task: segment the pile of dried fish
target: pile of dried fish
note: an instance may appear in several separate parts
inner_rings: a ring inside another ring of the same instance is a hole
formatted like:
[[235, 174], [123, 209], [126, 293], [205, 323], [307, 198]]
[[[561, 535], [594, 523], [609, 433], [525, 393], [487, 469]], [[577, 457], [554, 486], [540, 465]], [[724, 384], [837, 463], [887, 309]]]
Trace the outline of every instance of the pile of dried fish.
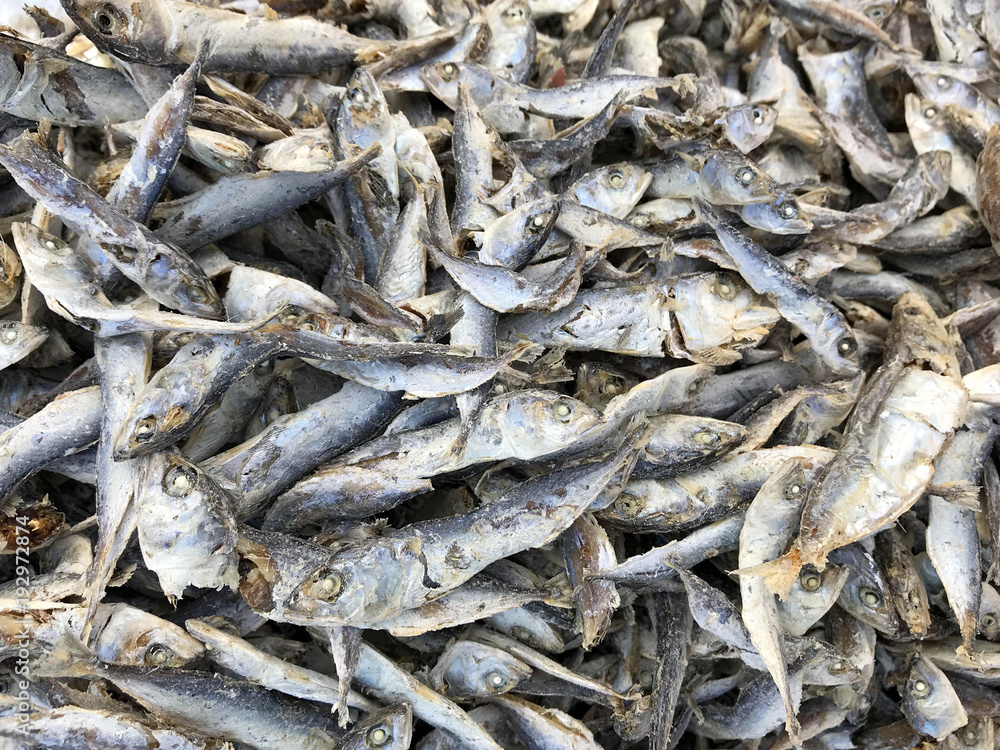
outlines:
[[276, 0], [61, 0], [69, 20], [29, 6], [37, 34], [0, 33], [0, 590], [0, 742], [4, 748], [616, 750], [620, 748], [994, 748], [1000, 739], [1000, 445], [1000, 259], [1000, 87], [1000, 0], [492, 0]]

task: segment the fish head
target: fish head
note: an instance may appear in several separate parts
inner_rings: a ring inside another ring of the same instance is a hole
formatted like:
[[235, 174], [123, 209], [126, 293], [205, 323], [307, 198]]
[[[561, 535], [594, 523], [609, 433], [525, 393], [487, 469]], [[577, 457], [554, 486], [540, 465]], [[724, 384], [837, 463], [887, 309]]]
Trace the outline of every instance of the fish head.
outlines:
[[[836, 562], [847, 560], [848, 577], [838, 599], [838, 604], [849, 613], [860, 620], [869, 624], [880, 632], [895, 635], [901, 633], [905, 628], [894, 606], [886, 584], [869, 555], [857, 549], [844, 548], [836, 550], [832, 559]], [[844, 556], [836, 556], [844, 550]]]
[[352, 76], [340, 101], [335, 117], [338, 137], [344, 141], [366, 148], [376, 141], [386, 128], [391, 128], [391, 120], [388, 106], [384, 96], [374, 77], [365, 68], [358, 68]]
[[[371, 545], [361, 544], [338, 553], [307, 573], [289, 596], [285, 605], [285, 611], [316, 621], [351, 625], [388, 619], [397, 615], [401, 610], [400, 599], [404, 595], [405, 577], [402, 567], [395, 558], [393, 545], [380, 545], [376, 539]], [[415, 569], [422, 566], [414, 565], [408, 569]]]
[[116, 460], [124, 460], [150, 454], [170, 446], [179, 440], [185, 428], [195, 418], [191, 406], [194, 388], [193, 381], [180, 368], [172, 369], [168, 366], [157, 373], [147, 386], [123, 423], [115, 441], [114, 454]]
[[577, 387], [576, 398], [593, 408], [603, 411], [612, 399], [625, 393], [634, 385], [634, 378], [625, 373], [599, 363], [591, 362], [585, 362], [579, 368], [577, 374]]
[[921, 734], [941, 738], [967, 723], [968, 718], [960, 700], [944, 672], [930, 661], [922, 657], [914, 657], [910, 663], [905, 683], [899, 690], [901, 697], [900, 707], [913, 728]]
[[723, 127], [727, 139], [743, 153], [748, 153], [766, 141], [770, 136], [774, 128], [778, 114], [776, 108], [762, 103], [742, 105], [728, 109], [718, 121]]
[[807, 638], [801, 642], [804, 652], [800, 658], [804, 663], [804, 672], [803, 677], [811, 684], [831, 686], [855, 683], [862, 678], [861, 671], [851, 661], [848, 657], [837, 648], [823, 641]]
[[48, 329], [44, 327], [23, 323], [13, 320], [2, 320], [0, 324], [0, 359], [7, 363], [14, 361], [32, 351], [48, 337]]
[[152, 278], [156, 278], [172, 301], [172, 305], [182, 313], [214, 320], [221, 320], [224, 316], [223, 304], [213, 283], [195, 263], [185, 256], [165, 248], [165, 252], [152, 252], [144, 271]]
[[531, 259], [549, 236], [559, 215], [559, 198], [547, 197], [523, 204], [492, 223], [483, 233], [479, 259], [485, 263], [504, 265], [510, 265], [513, 260], [515, 265], [522, 266]]
[[[491, 413], [490, 425], [495, 438], [501, 440], [516, 458], [540, 457], [561, 450], [590, 435], [603, 425], [603, 418], [601, 413], [574, 398], [549, 391], [525, 389], [504, 395], [485, 406]], [[487, 437], [481, 434], [477, 438]]]
[[362, 720], [358, 721], [336, 746], [342, 750], [404, 750], [410, 747], [412, 736], [413, 720], [412, 709], [409, 704], [401, 703], [386, 707], [368, 714]]
[[792, 635], [802, 636], [830, 610], [836, 602], [847, 579], [847, 571], [839, 566], [828, 566], [821, 572], [810, 566], [806, 566], [802, 570], [784, 600], [777, 601], [779, 616], [783, 628]]
[[773, 234], [785, 235], [806, 234], [812, 230], [813, 224], [792, 194], [780, 191], [776, 199], [768, 202], [750, 204], [742, 207], [740, 211], [741, 216], [748, 225], [764, 230]]
[[175, 61], [168, 47], [170, 39], [173, 35], [173, 23], [166, 3], [155, 0], [136, 2], [129, 0], [63, 0], [62, 5], [67, 14], [81, 31], [101, 50], [132, 62], [157, 65]]
[[93, 648], [102, 662], [122, 665], [178, 668], [204, 655], [204, 649], [201, 643], [175, 624], [144, 611], [125, 604], [105, 605], [112, 610], [102, 627]]
[[468, 87], [468, 96], [466, 106], [473, 102], [479, 105], [484, 105], [492, 99], [495, 82], [492, 73], [484, 67], [472, 63], [442, 62], [423, 66], [420, 71], [421, 79], [432, 93], [451, 108], [457, 109], [463, 97], [461, 83]]
[[744, 426], [737, 423], [704, 417], [673, 415], [650, 418], [650, 437], [642, 452], [643, 460], [656, 464], [676, 461], [695, 462], [727, 453], [746, 439], [748, 432]]
[[907, 93], [904, 100], [905, 121], [912, 140], [916, 148], [923, 150], [931, 149], [937, 142], [939, 135], [943, 134], [946, 129], [946, 122], [943, 109], [932, 101], [911, 93]]
[[231, 511], [231, 501], [212, 479], [176, 450], [162, 450], [148, 458], [140, 478], [139, 537], [144, 559], [148, 568], [156, 573], [165, 595], [180, 598], [188, 586], [219, 589], [227, 585], [235, 588], [239, 580], [236, 550], [237, 534], [236, 523]]
[[598, 168], [585, 175], [572, 185], [569, 192], [581, 205], [601, 211], [617, 218], [624, 218], [636, 205], [652, 182], [652, 174], [638, 164], [628, 163], [621, 163]]
[[708, 272], [676, 278], [670, 290], [667, 302], [672, 311], [686, 347], [692, 351], [726, 348], [739, 343], [757, 343], [781, 317], [776, 310], [758, 295], [736, 274], [724, 272]]
[[774, 180], [755, 163], [735, 151], [727, 150], [713, 150], [702, 156], [699, 178], [703, 190], [712, 203], [724, 205], [741, 205], [770, 201], [777, 195], [778, 187]]
[[530, 667], [511, 655], [497, 648], [472, 641], [457, 641], [442, 654], [431, 674], [431, 686], [443, 694], [455, 699], [487, 698], [508, 692], [529, 677], [532, 671]]

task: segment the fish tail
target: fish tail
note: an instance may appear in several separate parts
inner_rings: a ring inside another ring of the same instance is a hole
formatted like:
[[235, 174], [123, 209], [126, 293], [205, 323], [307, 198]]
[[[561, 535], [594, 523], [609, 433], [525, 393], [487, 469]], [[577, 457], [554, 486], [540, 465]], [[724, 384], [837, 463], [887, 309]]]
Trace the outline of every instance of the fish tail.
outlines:
[[800, 571], [804, 564], [798, 547], [794, 546], [789, 552], [772, 561], [734, 571], [735, 575], [756, 575], [761, 577], [769, 590], [776, 594], [783, 600], [787, 597], [792, 586], [797, 579]]

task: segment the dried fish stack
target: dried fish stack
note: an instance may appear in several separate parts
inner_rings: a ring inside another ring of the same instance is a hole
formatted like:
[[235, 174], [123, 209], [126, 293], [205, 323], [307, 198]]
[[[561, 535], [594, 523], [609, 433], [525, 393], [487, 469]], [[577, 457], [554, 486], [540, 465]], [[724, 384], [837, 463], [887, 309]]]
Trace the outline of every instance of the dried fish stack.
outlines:
[[222, 1], [62, 0], [65, 16], [29, 6], [35, 34], [0, 33], [0, 681], [0, 737], [4, 748], [557, 750], [995, 747], [1000, 736], [1000, 479], [996, 451], [1000, 398], [1000, 0], [520, 0]]

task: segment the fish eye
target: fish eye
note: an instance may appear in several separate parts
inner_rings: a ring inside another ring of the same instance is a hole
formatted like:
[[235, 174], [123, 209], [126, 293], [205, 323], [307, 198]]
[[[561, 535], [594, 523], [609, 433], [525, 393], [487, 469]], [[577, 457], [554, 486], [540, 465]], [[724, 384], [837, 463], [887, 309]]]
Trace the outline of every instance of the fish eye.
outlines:
[[503, 20], [510, 24], [516, 23], [522, 21], [525, 17], [525, 12], [523, 8], [519, 6], [515, 6], [505, 11], [502, 15]]
[[623, 187], [625, 183], [625, 174], [619, 169], [615, 169], [610, 172], [608, 176], [608, 184], [615, 189], [619, 189]]
[[736, 295], [736, 287], [728, 281], [724, 280], [721, 280], [716, 283], [714, 291], [720, 297], [725, 300], [730, 301], [734, 299]]
[[615, 500], [614, 507], [618, 515], [624, 518], [634, 518], [640, 513], [644, 506], [643, 501], [638, 497], [630, 493], [623, 493]]
[[857, 343], [853, 336], [849, 335], [846, 335], [837, 342], [837, 351], [843, 356], [852, 356], [857, 350]]
[[763, 115], [762, 111], [758, 108], [754, 108], [751, 113], [753, 123], [759, 125], [763, 123]]
[[320, 599], [327, 601], [331, 601], [335, 600], [342, 590], [343, 586], [341, 576], [335, 572], [331, 572], [317, 581], [312, 587], [315, 596]]
[[799, 579], [800, 584], [805, 591], [810, 592], [816, 592], [821, 586], [822, 580], [820, 574], [814, 571], [807, 571], [802, 574]]
[[911, 691], [914, 696], [922, 698], [930, 694], [931, 690], [930, 684], [925, 679], [918, 678], [912, 683]]
[[975, 729], [968, 727], [963, 732], [961, 737], [964, 744], [968, 746], [973, 746], [977, 744], [979, 740], [979, 736]]
[[938, 76], [935, 82], [939, 89], [946, 89], [949, 83], [948, 78], [944, 76]]
[[167, 663], [171, 657], [172, 653], [168, 648], [160, 644], [152, 644], [145, 652], [143, 658], [144, 663], [148, 666], [161, 666]]
[[192, 469], [188, 467], [180, 465], [174, 465], [165, 475], [163, 481], [163, 489], [169, 495], [175, 497], [182, 497], [188, 494], [194, 487], [197, 481], [197, 473]]
[[878, 20], [882, 19], [885, 15], [885, 9], [881, 6], [874, 6], [867, 9], [866, 14], [868, 18], [874, 20]]
[[147, 416], [136, 424], [134, 431], [134, 436], [136, 440], [143, 441], [150, 439], [156, 431], [156, 418], [153, 416]]
[[572, 408], [567, 402], [558, 402], [553, 408], [553, 413], [558, 420], [565, 423], [569, 422], [572, 415]]
[[992, 630], [996, 628], [997, 624], [997, 616], [991, 613], [987, 613], [980, 619], [981, 630]]
[[189, 284], [185, 290], [189, 300], [196, 304], [201, 304], [207, 302], [209, 297], [207, 293], [200, 285], [194, 284]]
[[700, 444], [705, 446], [715, 444], [719, 442], [719, 436], [711, 430], [707, 429], [702, 429], [695, 433], [694, 436], [695, 441]]
[[882, 596], [876, 590], [866, 587], [859, 590], [859, 597], [862, 603], [866, 606], [873, 609], [879, 606], [882, 601]]
[[352, 104], [362, 107], [368, 103], [369, 96], [361, 87], [352, 87], [348, 92], [348, 98]]
[[933, 107], [929, 107], [924, 110], [924, 115], [926, 119], [931, 120], [937, 116], [937, 109]]
[[842, 357], [849, 357], [858, 350], [858, 342], [854, 340], [853, 336], [848, 335], [843, 337], [837, 343], [837, 350]]
[[505, 675], [500, 670], [494, 670], [485, 675], [484, 680], [485, 686], [491, 693], [496, 694], [500, 693], [507, 685], [508, 681]]
[[533, 235], [538, 234], [547, 226], [549, 219], [549, 214], [537, 214], [528, 221], [526, 225], [526, 231]]
[[798, 212], [794, 204], [790, 203], [785, 203], [779, 207], [778, 212], [779, 217], [784, 220], [790, 220], [796, 216]]
[[850, 670], [850, 665], [843, 660], [838, 660], [829, 665], [828, 672], [833, 675], [838, 675], [846, 673]]
[[117, 35], [124, 24], [124, 18], [121, 12], [111, 4], [105, 4], [95, 11], [93, 15], [93, 22], [97, 30], [101, 35], [109, 37]]
[[446, 81], [454, 81], [459, 76], [459, 69], [456, 64], [449, 62], [440, 66], [440, 71], [442, 78]]
[[366, 735], [366, 742], [371, 747], [383, 747], [392, 740], [392, 736], [389, 730], [383, 725], [379, 725], [369, 729]]
[[269, 424], [273, 422], [282, 416], [282, 411], [277, 407], [273, 407], [266, 413], [266, 419]]
[[745, 166], [739, 169], [736, 174], [737, 180], [744, 186], [749, 186], [757, 179], [757, 175], [753, 169]]
[[11, 344], [17, 341], [19, 337], [19, 330], [15, 327], [9, 327], [5, 329], [0, 337], [4, 343]]

